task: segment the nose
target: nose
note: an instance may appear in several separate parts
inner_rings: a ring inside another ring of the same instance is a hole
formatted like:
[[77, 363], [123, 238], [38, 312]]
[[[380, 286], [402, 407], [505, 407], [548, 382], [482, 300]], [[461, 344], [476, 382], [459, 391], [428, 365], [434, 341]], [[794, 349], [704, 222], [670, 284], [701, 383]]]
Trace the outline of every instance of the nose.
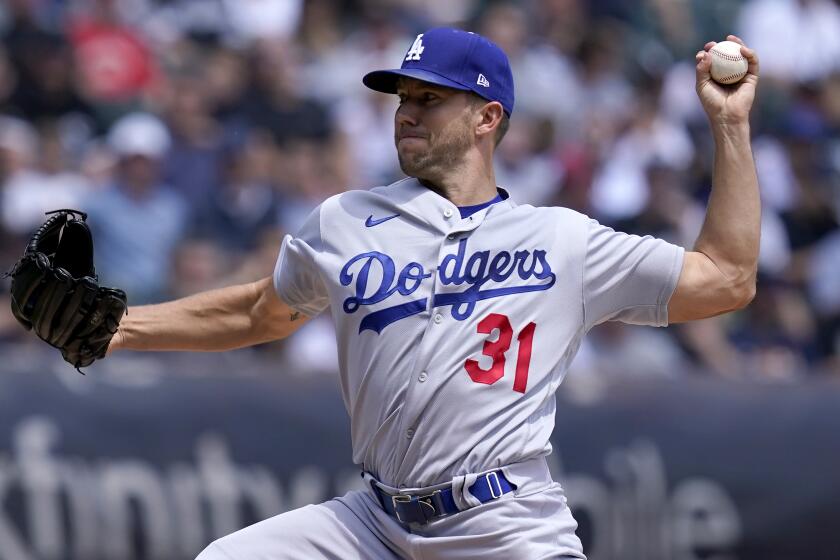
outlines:
[[406, 101], [397, 108], [395, 115], [395, 120], [397, 125], [401, 125], [416, 126], [418, 123], [418, 112], [416, 104]]

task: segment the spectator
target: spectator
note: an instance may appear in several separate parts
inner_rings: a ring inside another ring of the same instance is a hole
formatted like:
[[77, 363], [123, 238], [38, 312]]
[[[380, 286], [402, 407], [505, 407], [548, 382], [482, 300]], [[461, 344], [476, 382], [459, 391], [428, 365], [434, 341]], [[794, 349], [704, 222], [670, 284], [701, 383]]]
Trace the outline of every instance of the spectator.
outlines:
[[303, 0], [250, 0], [246, 3], [239, 0], [221, 0], [235, 39], [247, 44], [259, 40], [282, 40], [290, 38], [296, 29], [301, 16]]
[[165, 112], [172, 135], [172, 143], [165, 155], [163, 166], [163, 180], [185, 197], [195, 218], [200, 219], [209, 212], [209, 201], [219, 189], [221, 180], [219, 162], [223, 148], [223, 130], [219, 123], [212, 115], [213, 109], [210, 97], [201, 75], [197, 71], [193, 74], [185, 74], [172, 80], [170, 100]]
[[753, 48], [762, 53], [762, 76], [786, 82], [805, 82], [823, 79], [840, 67], [840, 7], [832, 0], [751, 0], [743, 6], [736, 28], [739, 35]]
[[553, 138], [553, 128], [549, 120], [532, 118], [528, 115], [518, 115], [516, 120], [512, 121], [503, 143], [499, 145], [498, 154], [495, 160], [497, 181], [501, 186], [509, 187], [519, 203], [540, 206], [546, 205], [553, 199], [563, 180], [564, 172], [561, 164], [551, 157], [550, 150]]
[[167, 293], [175, 297], [184, 297], [197, 293], [224, 286], [232, 264], [230, 255], [221, 250], [219, 245], [207, 239], [191, 238], [180, 244], [175, 252], [171, 274], [169, 279], [171, 283]]
[[90, 190], [90, 186], [84, 178], [67, 165], [64, 149], [55, 123], [43, 126], [40, 134], [23, 121], [5, 118], [0, 123], [0, 150], [4, 150], [9, 173], [2, 186], [2, 212], [4, 228], [22, 238], [28, 236], [43, 223], [46, 211], [62, 208], [78, 208], [82, 200]]
[[206, 54], [206, 58], [202, 60], [201, 87], [206, 90], [215, 117], [225, 127], [230, 119], [242, 115], [244, 99], [249, 77], [246, 58], [244, 54], [235, 50], [220, 48], [215, 48]]
[[[836, 230], [815, 246], [807, 271], [807, 285], [810, 302], [816, 312], [817, 330], [817, 348], [820, 364], [827, 369], [835, 369], [839, 364], [835, 358], [840, 355], [840, 275], [837, 271], [837, 267], [840, 262], [840, 230]], [[835, 370], [840, 374], [840, 369]]]
[[273, 169], [277, 148], [267, 133], [259, 131], [252, 131], [243, 146], [228, 151], [218, 164], [222, 167], [223, 179], [219, 188], [209, 194], [207, 211], [201, 216], [198, 227], [204, 236], [211, 238], [218, 246], [239, 254], [256, 249], [264, 232], [274, 227], [281, 204], [280, 195], [274, 184]]
[[180, 195], [160, 181], [160, 164], [170, 145], [169, 133], [160, 120], [148, 114], [134, 113], [122, 118], [113, 126], [108, 135], [108, 146], [118, 155], [118, 165], [113, 184], [103, 191], [88, 199], [83, 208], [89, 215], [89, 221], [96, 239], [97, 265], [103, 284], [120, 286], [129, 293], [133, 304], [150, 302], [162, 299], [166, 292], [172, 256], [187, 229], [188, 216], [186, 204]]
[[583, 101], [581, 86], [574, 63], [565, 54], [546, 43], [530, 41], [528, 14], [517, 4], [501, 3], [490, 7], [480, 20], [479, 32], [495, 42], [506, 52], [510, 60], [516, 89], [517, 110], [553, 119], [556, 132], [570, 134], [577, 130], [581, 115], [580, 109]]
[[688, 170], [694, 155], [694, 146], [686, 129], [679, 123], [668, 120], [661, 115], [655, 102], [657, 96], [648, 96], [640, 100], [635, 117], [630, 126], [605, 153], [600, 171], [593, 182], [592, 201], [597, 215], [607, 219], [631, 218], [642, 212], [650, 199], [649, 185], [644, 171], [650, 163], [657, 161], [679, 170]]
[[628, 219], [617, 221], [616, 226], [619, 230], [640, 235], [653, 235], [685, 247], [693, 246], [700, 231], [704, 217], [704, 208], [691, 198], [685, 186], [689, 181], [689, 174], [685, 170], [658, 160], [652, 160], [644, 170], [644, 179], [649, 189], [649, 199], [642, 212]]
[[[580, 106], [577, 111], [583, 114], [587, 122], [595, 119], [606, 126], [620, 129], [624, 127], [636, 110], [635, 92], [625, 75], [623, 46], [627, 41], [626, 32], [622, 27], [615, 25], [601, 25], [594, 28], [591, 33], [581, 43], [577, 56], [581, 63], [579, 78], [581, 90]], [[612, 130], [609, 135], [617, 134], [618, 130]], [[695, 95], [694, 102], [699, 105]]]
[[[655, 0], [642, 3], [581, 1], [424, 3], [414, 0], [387, 3], [284, 0], [91, 0], [57, 1], [7, 0], [0, 8], [0, 239], [9, 260], [19, 253], [23, 237], [40, 222], [44, 209], [83, 204], [97, 233], [97, 264], [104, 281], [127, 288], [132, 302], [151, 301], [228, 281], [245, 282], [270, 272], [283, 231], [294, 231], [316, 203], [346, 187], [388, 183], [399, 177], [392, 140], [380, 131], [392, 126], [395, 106], [392, 97], [368, 92], [357, 79], [368, 70], [394, 64], [403, 57], [409, 34], [457, 18], [493, 38], [508, 51], [517, 83], [517, 112], [497, 158], [496, 178], [520, 203], [559, 204], [584, 212], [625, 231], [660, 236], [687, 247], [693, 245], [711, 179], [711, 139], [693, 89], [696, 38], [723, 38], [734, 21], [746, 40], [762, 54], [763, 84], [751, 129], [764, 206], [758, 298], [750, 312], [675, 328], [668, 337], [640, 343], [662, 349], [668, 360], [650, 366], [662, 372], [690, 363], [715, 376], [764, 369], [783, 379], [804, 367], [840, 372], [840, 317], [835, 304], [840, 188], [840, 4], [830, 0], [693, 0], [677, 3]], [[630, 356], [638, 334], [607, 326], [580, 355], [594, 365], [614, 347], [615, 356]], [[299, 343], [320, 355], [330, 322], [322, 320]], [[146, 113], [122, 121], [105, 136], [115, 119], [142, 107]], [[636, 77], [641, 71], [655, 87], [639, 89]]]
[[246, 117], [251, 126], [256, 126], [270, 130], [280, 145], [300, 140], [313, 141], [322, 141], [328, 139], [332, 133], [332, 125], [325, 107], [319, 102], [303, 93], [301, 89], [301, 69], [296, 58], [297, 54], [293, 46], [276, 43], [262, 42], [255, 46], [253, 53], [253, 81], [250, 98], [246, 107]]
[[356, 185], [385, 185], [402, 176], [394, 157], [395, 149], [392, 136], [380, 134], [382, 129], [392, 126], [395, 107], [393, 97], [373, 91], [370, 95], [348, 98], [336, 104], [335, 119], [338, 127], [345, 136], [352, 139], [349, 148], [352, 154], [351, 158], [354, 165], [351, 184]]
[[347, 147], [309, 141], [299, 141], [284, 147], [276, 169], [278, 187], [281, 191], [282, 203], [279, 209], [278, 223], [285, 231], [297, 231], [311, 211], [317, 206], [320, 201], [340, 192], [347, 187], [346, 177], [341, 177], [340, 170], [336, 167], [344, 156], [340, 154], [341, 150]]
[[140, 33], [122, 23], [116, 0], [92, 0], [94, 5], [92, 9], [71, 22], [68, 34], [73, 45], [78, 71], [78, 81], [85, 97], [99, 109], [101, 117], [109, 121], [116, 115], [137, 104], [145, 93], [149, 92], [159, 78], [157, 66], [153, 54]]
[[11, 21], [2, 38], [15, 76], [10, 83], [3, 83], [0, 87], [9, 89], [10, 93], [5, 110], [33, 121], [46, 118], [53, 119], [65, 118], [74, 114], [90, 116], [91, 108], [76, 92], [73, 81], [74, 75], [72, 52], [68, 43], [63, 36], [46, 31], [37, 24], [34, 11], [34, 2], [17, 0], [11, 3]]
[[325, 104], [368, 97], [372, 93], [362, 85], [358, 77], [373, 69], [385, 67], [405, 55], [406, 32], [396, 21], [379, 14], [365, 14], [358, 27], [343, 34], [337, 21], [339, 8], [332, 2], [314, 0], [307, 3], [306, 17], [301, 32], [304, 38], [301, 77], [303, 81], [303, 90]]
[[667, 332], [616, 323], [606, 322], [593, 329], [588, 336], [586, 357], [588, 373], [603, 376], [608, 379], [618, 379], [623, 377], [638, 378], [673, 378], [687, 374], [691, 369], [679, 347]]
[[740, 317], [732, 332], [732, 338], [746, 358], [739, 366], [739, 370], [753, 376], [771, 378], [791, 379], [807, 374], [809, 364], [816, 356], [815, 336], [816, 332], [816, 323], [801, 292], [790, 284], [765, 278], [761, 289], [749, 308]]

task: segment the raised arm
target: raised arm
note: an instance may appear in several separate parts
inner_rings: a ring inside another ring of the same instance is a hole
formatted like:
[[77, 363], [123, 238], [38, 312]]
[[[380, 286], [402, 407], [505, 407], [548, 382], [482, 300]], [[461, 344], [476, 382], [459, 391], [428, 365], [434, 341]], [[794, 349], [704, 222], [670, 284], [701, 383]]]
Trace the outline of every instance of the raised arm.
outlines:
[[252, 283], [228, 287], [201, 293], [166, 303], [134, 307], [130, 307], [108, 349], [109, 354], [118, 349], [170, 351], [221, 351], [244, 347], [280, 339], [290, 335], [307, 321], [308, 317], [292, 309], [278, 297], [273, 287], [272, 278], [268, 277]]
[[[758, 183], [750, 143], [749, 115], [758, 81], [759, 65], [755, 52], [743, 45], [741, 51], [748, 61], [748, 72], [745, 78], [735, 86], [721, 86], [712, 80], [710, 75], [711, 55], [707, 52], [716, 43], [710, 42], [697, 55], [697, 92], [710, 121], [715, 147], [712, 190], [703, 226], [693, 251], [686, 253], [682, 271], [677, 287], [669, 303], [669, 322], [674, 323], [700, 319], [742, 308], [751, 301], [755, 293], [760, 231], [760, 203]], [[744, 45], [739, 38], [730, 35], [727, 39]]]

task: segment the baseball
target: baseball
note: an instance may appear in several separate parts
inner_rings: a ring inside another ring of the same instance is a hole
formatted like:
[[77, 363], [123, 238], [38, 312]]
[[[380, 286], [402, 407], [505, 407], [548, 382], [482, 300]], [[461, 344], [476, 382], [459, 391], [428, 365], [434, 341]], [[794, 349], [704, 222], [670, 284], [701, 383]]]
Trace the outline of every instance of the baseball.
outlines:
[[747, 61], [740, 51], [741, 45], [732, 41], [721, 41], [711, 48], [710, 53], [712, 57], [711, 64], [711, 77], [717, 82], [723, 84], [733, 84], [738, 82], [746, 75], [748, 66]]

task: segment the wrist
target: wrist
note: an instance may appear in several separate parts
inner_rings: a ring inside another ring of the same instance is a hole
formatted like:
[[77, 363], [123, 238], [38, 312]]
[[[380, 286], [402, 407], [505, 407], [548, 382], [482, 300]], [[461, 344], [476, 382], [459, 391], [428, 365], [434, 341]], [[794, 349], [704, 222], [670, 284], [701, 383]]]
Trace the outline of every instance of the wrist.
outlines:
[[732, 121], [728, 122], [720, 122], [712, 123], [712, 135], [716, 144], [736, 142], [740, 143], [744, 142], [749, 143], [750, 139], [750, 125], [749, 121]]
[[750, 132], [750, 125], [748, 119], [715, 119], [710, 121], [713, 136], [717, 138], [722, 137], [745, 137], [749, 138]]
[[123, 327], [120, 326], [114, 334], [109, 343], [108, 347], [106, 351], [106, 356], [111, 354], [115, 351], [120, 349], [124, 342], [124, 334]]

